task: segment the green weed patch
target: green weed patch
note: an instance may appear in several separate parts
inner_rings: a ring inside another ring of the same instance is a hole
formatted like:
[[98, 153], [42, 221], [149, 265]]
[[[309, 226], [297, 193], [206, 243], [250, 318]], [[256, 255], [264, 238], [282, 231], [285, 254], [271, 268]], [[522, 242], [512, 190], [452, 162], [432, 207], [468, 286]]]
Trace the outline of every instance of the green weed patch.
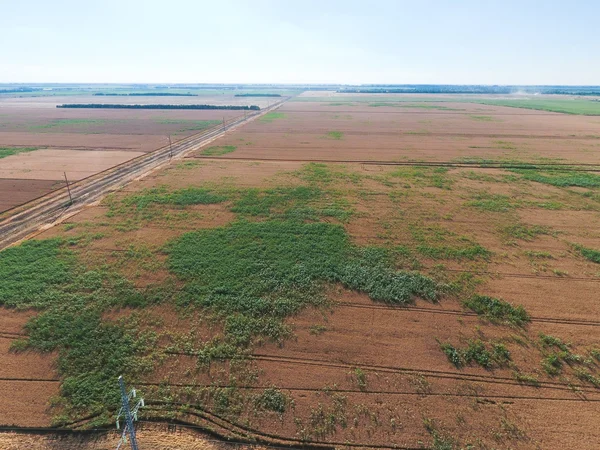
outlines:
[[134, 206], [138, 209], [143, 209], [154, 204], [166, 204], [178, 206], [186, 206], [200, 204], [213, 204], [220, 203], [228, 199], [227, 197], [217, 194], [206, 188], [198, 188], [192, 187], [169, 192], [166, 187], [160, 187], [158, 188], [146, 189], [137, 194], [131, 195], [122, 199], [122, 205], [126, 207]]
[[337, 140], [341, 140], [343, 137], [344, 133], [339, 131], [331, 131], [327, 133], [327, 137], [331, 139]]
[[259, 122], [264, 123], [270, 123], [276, 120], [285, 118], [286, 117], [284, 113], [278, 112], [269, 112], [258, 119]]
[[474, 207], [481, 210], [493, 212], [507, 212], [519, 206], [519, 203], [512, 200], [511, 197], [499, 194], [493, 194], [486, 192], [481, 192], [474, 195], [472, 200], [465, 202], [466, 206]]
[[283, 187], [264, 190], [254, 189], [249, 189], [241, 192], [239, 197], [234, 202], [231, 211], [246, 217], [264, 217], [284, 219], [292, 219], [300, 221], [316, 221], [323, 217], [331, 217], [345, 222], [352, 213], [347, 203], [339, 199], [332, 198], [319, 188], [315, 186], [299, 186], [297, 187]]
[[294, 175], [303, 180], [310, 183], [321, 184], [328, 184], [337, 180], [350, 182], [357, 185], [361, 180], [362, 176], [354, 172], [349, 172], [344, 170], [343, 167], [337, 167], [329, 164], [317, 163], [309, 163], [304, 165], [301, 169], [293, 173]]
[[548, 171], [528, 169], [512, 169], [511, 172], [515, 173], [527, 180], [559, 187], [580, 187], [589, 188], [600, 187], [600, 175], [592, 173], [582, 172], [577, 171], [557, 170]]
[[414, 224], [409, 227], [412, 236], [416, 243], [416, 250], [422, 255], [428, 258], [437, 259], [463, 260], [488, 259], [492, 253], [477, 243], [464, 236], [459, 236], [438, 226], [427, 226]]
[[393, 179], [400, 179], [406, 182], [411, 182], [418, 186], [423, 186], [436, 187], [442, 189], [451, 189], [454, 180], [448, 175], [448, 169], [444, 167], [431, 168], [421, 167], [400, 167], [390, 173], [385, 177]]
[[600, 251], [582, 246], [580, 245], [575, 245], [575, 248], [583, 257], [592, 262], [600, 264]]
[[500, 231], [504, 237], [511, 239], [517, 239], [527, 241], [531, 241], [535, 240], [538, 236], [543, 235], [551, 235], [552, 233], [551, 229], [547, 226], [533, 225], [528, 225], [521, 223], [517, 223], [509, 226], [501, 227]]
[[213, 146], [203, 150], [200, 153], [205, 156], [219, 156], [233, 152], [237, 149], [237, 147], [233, 145], [228, 145], [224, 146]]
[[515, 306], [505, 301], [488, 296], [476, 295], [463, 302], [464, 306], [472, 310], [478, 314], [493, 322], [501, 322], [511, 324], [518, 326], [522, 326], [530, 321], [530, 317], [522, 305]]
[[73, 253], [65, 248], [65, 243], [57, 239], [38, 241], [29, 241], [17, 247], [8, 248], [0, 253], [0, 304], [7, 307], [36, 309], [41, 312], [26, 324], [27, 338], [14, 342], [13, 351], [32, 349], [44, 352], [58, 351], [57, 369], [62, 379], [59, 398], [54, 407], [59, 411], [58, 422], [91, 414], [99, 414], [98, 423], [104, 423], [119, 403], [119, 392], [116, 380], [119, 375], [135, 377], [151, 367], [153, 361], [147, 357], [153, 347], [155, 336], [138, 332], [134, 322], [124, 319], [117, 322], [104, 321], [101, 314], [110, 308], [127, 306], [132, 307], [147, 305], [151, 301], [150, 297], [139, 292], [123, 278], [105, 270], [87, 270], [78, 263]]
[[463, 348], [458, 348], [448, 343], [440, 343], [440, 348], [447, 357], [449, 361], [457, 368], [461, 368], [468, 365], [476, 364], [484, 368], [489, 369], [496, 367], [503, 367], [509, 364], [511, 360], [511, 356], [509, 351], [503, 343], [493, 343], [487, 345], [482, 341], [478, 339], [468, 341], [467, 347]]
[[6, 147], [0, 147], [0, 159], [21, 153], [29, 152], [37, 150], [37, 148], [33, 147], [20, 148]]
[[169, 269], [187, 283], [179, 299], [180, 303], [208, 308], [225, 320], [225, 341], [240, 346], [248, 345], [257, 336], [279, 341], [288, 333], [282, 321], [307, 306], [320, 306], [326, 303], [323, 291], [326, 283], [340, 283], [350, 289], [367, 293], [373, 300], [396, 304], [406, 304], [418, 296], [432, 301], [437, 299], [438, 293], [435, 282], [417, 273], [395, 271], [387, 253], [382, 249], [353, 247], [342, 227], [325, 223], [307, 223], [271, 220], [264, 222], [237, 222], [229, 226], [185, 234], [167, 247]]

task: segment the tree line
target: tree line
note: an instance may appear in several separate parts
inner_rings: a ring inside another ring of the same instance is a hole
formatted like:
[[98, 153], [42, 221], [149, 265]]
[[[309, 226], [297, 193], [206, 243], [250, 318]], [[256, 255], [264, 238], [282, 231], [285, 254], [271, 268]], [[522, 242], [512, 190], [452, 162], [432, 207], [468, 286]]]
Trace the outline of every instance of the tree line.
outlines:
[[228, 105], [204, 105], [200, 104], [196, 105], [184, 105], [162, 104], [147, 104], [143, 105], [137, 104], [63, 104], [61, 105], [57, 105], [57, 108], [76, 108], [99, 109], [156, 109], [179, 110], [260, 110], [259, 106], [253, 105], [248, 106]]
[[264, 93], [266, 94], [258, 93], [247, 93], [243, 94], [235, 94], [235, 97], [281, 97], [281, 95], [279, 94], [270, 94]]
[[198, 96], [190, 93], [94, 93], [93, 96], [158, 96], [183, 96], [181, 97]]

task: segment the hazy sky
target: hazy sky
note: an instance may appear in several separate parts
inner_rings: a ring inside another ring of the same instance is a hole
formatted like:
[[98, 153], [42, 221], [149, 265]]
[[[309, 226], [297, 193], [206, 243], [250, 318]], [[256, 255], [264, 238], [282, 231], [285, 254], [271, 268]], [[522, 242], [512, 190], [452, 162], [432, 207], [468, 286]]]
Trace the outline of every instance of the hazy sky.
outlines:
[[547, 1], [515, 0], [495, 1], [387, 0], [134, 0], [0, 0], [0, 82], [97, 82], [346, 83], [559, 84], [600, 84], [600, 0]]

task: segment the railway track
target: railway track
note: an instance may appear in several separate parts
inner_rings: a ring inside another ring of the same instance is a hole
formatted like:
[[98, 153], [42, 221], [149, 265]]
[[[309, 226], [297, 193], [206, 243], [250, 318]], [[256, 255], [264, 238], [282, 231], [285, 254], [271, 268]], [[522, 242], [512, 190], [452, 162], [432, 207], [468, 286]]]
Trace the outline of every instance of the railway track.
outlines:
[[228, 131], [271, 111], [277, 108], [287, 100], [283, 100], [261, 111], [242, 117], [235, 118], [228, 122], [176, 142], [171, 146], [166, 146], [132, 159], [121, 164], [82, 180], [70, 184], [70, 191], [65, 187], [20, 206], [7, 211], [0, 215], [0, 250], [24, 238], [44, 225], [52, 223], [68, 212], [73, 212], [86, 204], [92, 203], [106, 194], [166, 163], [206, 144]]

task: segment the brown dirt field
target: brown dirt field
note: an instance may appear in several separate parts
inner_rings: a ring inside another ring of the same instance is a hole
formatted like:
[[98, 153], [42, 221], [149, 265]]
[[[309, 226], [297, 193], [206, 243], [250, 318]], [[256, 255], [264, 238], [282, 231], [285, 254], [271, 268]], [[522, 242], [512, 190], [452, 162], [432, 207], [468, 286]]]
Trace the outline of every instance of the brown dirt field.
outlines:
[[71, 133], [41, 133], [5, 132], [0, 134], [0, 145], [3, 147], [34, 147], [71, 150], [80, 150], [84, 151], [89, 150], [95, 151], [108, 150], [143, 152], [148, 152], [168, 144], [168, 140], [165, 135], [157, 136], [147, 136], [125, 135], [103, 134], [84, 135]]
[[[344, 198], [354, 213], [347, 222], [340, 222], [356, 245], [404, 246], [411, 256], [396, 262], [400, 269], [411, 269], [417, 259], [419, 270], [445, 283], [455, 282], [462, 275], [474, 275], [476, 282], [458, 293], [444, 295], [439, 304], [418, 300], [414, 305], [399, 308], [372, 301], [365, 295], [330, 285], [328, 296], [333, 306], [321, 310], [307, 309], [286, 320], [295, 335], [281, 344], [262, 342], [253, 347], [252, 357], [241, 370], [226, 362], [198, 370], [196, 357], [165, 352], [158, 367], [142, 381], [147, 399], [161, 398], [156, 383], [167, 382], [174, 396], [194, 408], [206, 385], [228, 386], [233, 375], [247, 398], [275, 385], [293, 399], [295, 405], [280, 418], [274, 413], [246, 411], [233, 420], [259, 431], [292, 438], [306, 436], [328, 442], [430, 447], [433, 437], [426, 425], [475, 448], [597, 448], [593, 426], [600, 409], [600, 389], [576, 375], [583, 368], [598, 376], [600, 365], [588, 355], [600, 346], [599, 266], [583, 258], [570, 244], [579, 243], [600, 250], [598, 190], [561, 188], [519, 179], [514, 173], [496, 169], [451, 169], [439, 172], [357, 164], [328, 164], [335, 176], [314, 181], [324, 192]], [[443, 104], [502, 119], [484, 123], [450, 111], [413, 111], [397, 113], [398, 108], [328, 107], [324, 116], [314, 112], [316, 104], [288, 103], [281, 110], [287, 117], [268, 123], [254, 122], [211, 145], [237, 145], [237, 151], [226, 156], [255, 158], [265, 155], [281, 158], [308, 159], [322, 151], [326, 158], [356, 156], [363, 160], [376, 155], [391, 158], [379, 145], [412, 142], [411, 159], [454, 159], [475, 142], [510, 141], [516, 148], [476, 148], [479, 156], [493, 158], [503, 153], [514, 158], [562, 157], [567, 162], [599, 161], [578, 146], [599, 144], [585, 133], [599, 133], [600, 125], [589, 118], [476, 105]], [[237, 219], [228, 202], [188, 207], [186, 217], [179, 219], [172, 214], [182, 210], [165, 204], [155, 211], [169, 214], [140, 219], [129, 213], [107, 217], [107, 203], [87, 208], [68, 220], [70, 230], [58, 226], [40, 234], [38, 238], [98, 233], [102, 235], [74, 250], [87, 265], [108, 263], [142, 288], [169, 278], [160, 247], [189, 230], [222, 226]], [[171, 190], [200, 185], [215, 189], [306, 185], [302, 162], [205, 160], [189, 159], [130, 184], [112, 197], [112, 203], [147, 188], [166, 186]], [[148, 309], [148, 328], [161, 332], [160, 348], [165, 349], [179, 336], [192, 332], [197, 347], [222, 332], [222, 323], [198, 311], [186, 317], [168, 302]], [[463, 347], [476, 338], [488, 343], [502, 342], [510, 352], [511, 364], [487, 369], [474, 365], [456, 368], [441, 351], [440, 342]], [[492, 323], [462, 306], [472, 292], [497, 297], [524, 307], [533, 319], [523, 327]], [[557, 337], [568, 344], [569, 351], [591, 361], [563, 363], [561, 375], [548, 376], [541, 363], [550, 350], [541, 344], [540, 333]], [[491, 253], [486, 258], [435, 257], [419, 248], [460, 247], [474, 242]], [[147, 246], [152, 256], [140, 262], [113, 254], [130, 246]], [[346, 418], [346, 427], [338, 423], [329, 432], [319, 435], [319, 409], [325, 417]], [[498, 209], [473, 205], [479, 194], [485, 199], [500, 199], [508, 205]], [[432, 135], [402, 135], [397, 127], [429, 126]], [[348, 131], [340, 141], [322, 137], [331, 130]], [[107, 312], [107, 319], [128, 316], [129, 310]], [[432, 149], [442, 142], [456, 142], [441, 153]], [[345, 125], [334, 125], [347, 119], [333, 118], [338, 112], [352, 116]], [[304, 139], [314, 142], [313, 150], [300, 150]], [[361, 387], [355, 369], [365, 372], [366, 384]], [[181, 412], [179, 418], [197, 421], [192, 415]], [[536, 233], [520, 235], [518, 226]], [[128, 220], [134, 220], [133, 226], [118, 228]], [[257, 143], [272, 144], [268, 150]]]
[[16, 206], [24, 203], [65, 185], [63, 181], [49, 180], [17, 179], [7, 179], [0, 179], [0, 212], [4, 211]]
[[54, 366], [55, 354], [41, 354], [29, 351], [23, 352], [15, 352], [10, 350], [11, 343], [16, 339], [23, 337], [23, 327], [29, 318], [36, 314], [32, 311], [17, 311], [10, 309], [0, 308], [0, 396], [4, 405], [0, 410], [0, 424], [5, 425], [17, 424], [21, 426], [48, 426], [52, 420], [48, 410], [48, 399], [57, 394], [59, 383], [50, 380], [58, 380]]
[[83, 152], [74, 150], [37, 150], [37, 151], [21, 153], [0, 160], [0, 178], [14, 178], [38, 180], [64, 180], [65, 171], [69, 180], [74, 181], [85, 178], [143, 154], [139, 152], [111, 151], [87, 151]]
[[[465, 109], [466, 112], [415, 110], [408, 108], [375, 108], [362, 105], [351, 107], [345, 106], [329, 107], [322, 113], [314, 104], [288, 102], [279, 109], [286, 117], [267, 123], [256, 121], [234, 134], [221, 138], [214, 145], [237, 145], [238, 149], [226, 157], [255, 158], [277, 158], [329, 160], [450, 161], [462, 158], [506, 159], [532, 161], [542, 157], [582, 163], [600, 163], [598, 150], [600, 146], [600, 122], [594, 117], [576, 116], [503, 107], [486, 107], [484, 111], [469, 111], [476, 105], [444, 103], [439, 105]], [[331, 139], [326, 133], [337, 131], [344, 133], [341, 139]], [[483, 121], [476, 119], [478, 113], [490, 118]]]

